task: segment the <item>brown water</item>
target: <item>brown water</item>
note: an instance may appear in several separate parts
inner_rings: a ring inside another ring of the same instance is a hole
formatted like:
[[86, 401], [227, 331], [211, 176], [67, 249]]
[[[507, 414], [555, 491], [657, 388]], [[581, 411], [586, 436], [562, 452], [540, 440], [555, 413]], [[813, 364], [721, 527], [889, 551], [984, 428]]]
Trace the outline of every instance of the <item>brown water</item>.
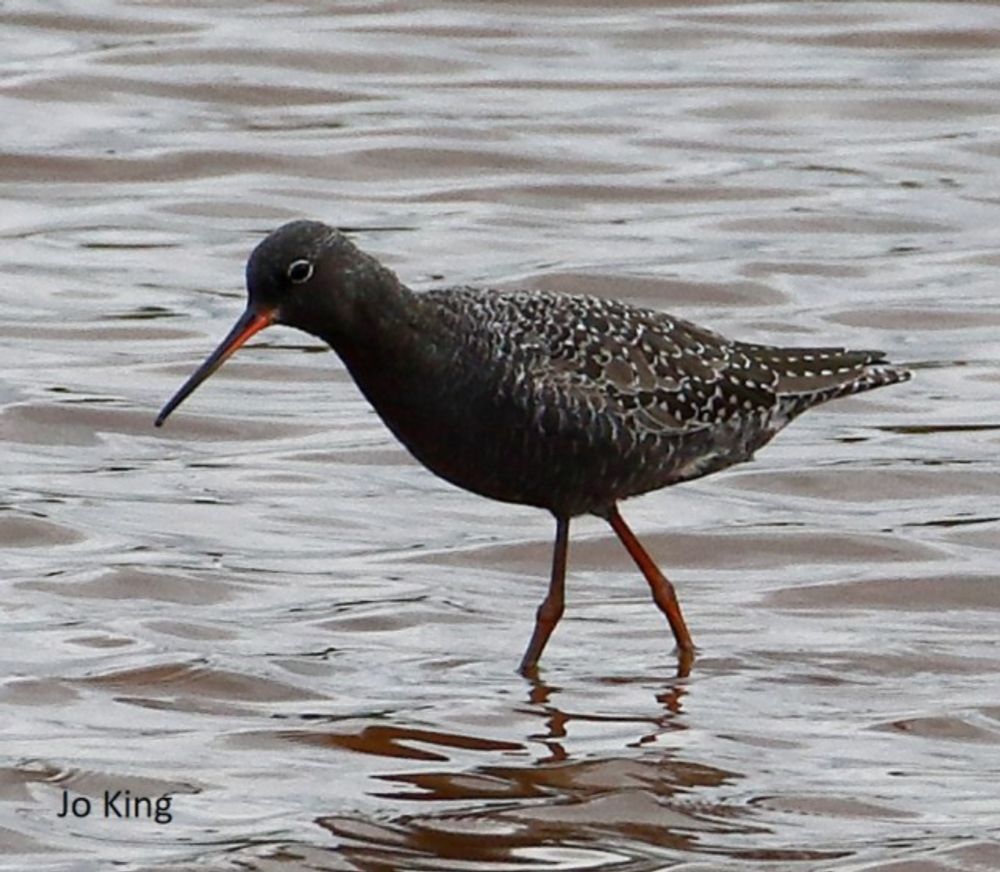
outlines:
[[[1000, 868], [1000, 464], [1000, 297], [1000, 7], [966, 3], [554, 4], [27, 2], [0, 8], [0, 162], [3, 299], [0, 449], [3, 468], [0, 866], [13, 869], [390, 870], [992, 870]], [[913, 382], [810, 412], [746, 467], [627, 503], [623, 512], [676, 583], [701, 654], [689, 678], [675, 679], [671, 639], [640, 578], [602, 521], [574, 523], [568, 610], [533, 684], [514, 673], [545, 586], [553, 524], [542, 512], [487, 502], [435, 480], [400, 451], [331, 355], [305, 336], [278, 328], [251, 344], [157, 432], [154, 412], [225, 332], [241, 309], [243, 259], [267, 229], [303, 215], [345, 226], [417, 288], [440, 283], [534, 284], [614, 295], [677, 312], [742, 339], [880, 347], [917, 369]], [[170, 822], [104, 816], [103, 793], [171, 799]], [[59, 817], [63, 797], [91, 805], [91, 815]]]

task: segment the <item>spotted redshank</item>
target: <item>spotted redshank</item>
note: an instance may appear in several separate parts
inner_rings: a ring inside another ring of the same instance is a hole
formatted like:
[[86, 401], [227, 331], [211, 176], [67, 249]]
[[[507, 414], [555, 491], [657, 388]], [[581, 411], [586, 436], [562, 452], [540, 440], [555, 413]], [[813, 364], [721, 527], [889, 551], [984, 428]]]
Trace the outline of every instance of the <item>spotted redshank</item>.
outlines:
[[570, 519], [590, 513], [607, 520], [646, 579], [675, 636], [681, 673], [686, 675], [695, 649], [672, 586], [626, 524], [617, 507], [622, 499], [699, 477], [745, 461], [797, 415], [820, 403], [909, 379], [911, 373], [888, 363], [881, 352], [827, 347], [784, 347], [732, 341], [681, 318], [609, 299], [532, 290], [498, 291], [459, 287], [416, 293], [337, 230], [316, 221], [296, 221], [278, 228], [257, 246], [247, 262], [248, 306], [230, 332], [158, 414], [157, 426], [240, 346], [270, 324], [286, 324], [312, 334], [332, 346], [383, 421], [417, 460], [442, 478], [479, 495], [550, 510], [557, 521], [549, 590], [538, 610], [534, 630], [519, 669], [531, 675], [563, 610]]

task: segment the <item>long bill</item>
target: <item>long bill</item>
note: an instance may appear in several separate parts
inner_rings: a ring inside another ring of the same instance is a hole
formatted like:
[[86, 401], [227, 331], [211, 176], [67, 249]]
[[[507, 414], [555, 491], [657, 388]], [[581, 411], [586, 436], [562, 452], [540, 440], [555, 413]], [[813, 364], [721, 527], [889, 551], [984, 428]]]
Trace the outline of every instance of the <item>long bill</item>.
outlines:
[[248, 307], [228, 334], [218, 346], [163, 407], [155, 420], [155, 426], [160, 427], [166, 419], [196, 388], [211, 375], [239, 348], [257, 333], [272, 324], [275, 318], [275, 312], [271, 310], [256, 311]]

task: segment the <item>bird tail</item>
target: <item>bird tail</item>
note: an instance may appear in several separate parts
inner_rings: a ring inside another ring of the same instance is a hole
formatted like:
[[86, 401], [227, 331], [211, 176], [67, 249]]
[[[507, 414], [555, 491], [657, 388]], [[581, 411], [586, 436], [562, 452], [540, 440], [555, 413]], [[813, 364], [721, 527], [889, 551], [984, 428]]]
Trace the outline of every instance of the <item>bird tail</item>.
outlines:
[[779, 376], [776, 389], [789, 419], [813, 406], [835, 399], [909, 380], [912, 375], [910, 371], [887, 361], [882, 351], [856, 351], [833, 347], [810, 348], [791, 348], [772, 346], [753, 346], [753, 354]]

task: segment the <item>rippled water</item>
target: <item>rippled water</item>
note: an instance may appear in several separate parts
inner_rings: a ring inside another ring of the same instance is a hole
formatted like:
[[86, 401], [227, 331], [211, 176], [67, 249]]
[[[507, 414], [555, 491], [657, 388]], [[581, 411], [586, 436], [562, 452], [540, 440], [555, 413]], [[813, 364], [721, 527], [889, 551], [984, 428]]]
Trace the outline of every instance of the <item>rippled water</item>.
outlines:
[[[21, 869], [385, 869], [980, 870], [1000, 869], [999, 406], [1000, 8], [970, 3], [550, 4], [35, 2], [0, 9], [0, 231], [3, 241], [0, 448], [3, 467], [0, 866]], [[243, 351], [157, 432], [154, 413], [242, 310], [244, 257], [268, 229], [299, 215], [335, 222], [417, 288], [443, 283], [525, 284], [602, 293], [670, 310], [742, 339], [881, 347], [916, 369], [914, 382], [810, 412], [745, 467], [626, 503], [624, 513], [676, 584], [701, 653], [689, 678], [675, 679], [671, 638], [627, 556], [597, 518], [574, 523], [567, 612], [532, 683], [514, 673], [546, 582], [553, 523], [541, 512], [490, 503], [437, 481], [402, 453], [331, 354], [303, 335], [277, 328]], [[172, 797], [163, 823], [126, 799]]]

